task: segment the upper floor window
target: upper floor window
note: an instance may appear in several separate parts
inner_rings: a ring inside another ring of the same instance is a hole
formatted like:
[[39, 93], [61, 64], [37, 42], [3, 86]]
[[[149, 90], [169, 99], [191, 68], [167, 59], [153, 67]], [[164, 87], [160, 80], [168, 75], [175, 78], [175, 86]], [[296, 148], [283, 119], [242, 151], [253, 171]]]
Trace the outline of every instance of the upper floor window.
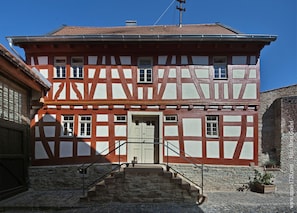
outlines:
[[83, 73], [84, 69], [83, 71], [84, 62], [83, 57], [72, 57], [71, 60], [71, 78], [83, 78]]
[[153, 71], [152, 64], [152, 58], [148, 58], [150, 57], [146, 58], [139, 58], [138, 63], [138, 83], [152, 83], [152, 69]]
[[72, 115], [63, 115], [62, 118], [62, 127], [61, 136], [73, 136], [74, 120], [74, 116]]
[[66, 76], [66, 57], [55, 57], [54, 60], [54, 77], [57, 78], [65, 78]]
[[219, 136], [218, 129], [219, 121], [218, 116], [212, 115], [210, 116], [206, 116], [206, 136], [211, 137], [217, 137]]
[[90, 137], [91, 135], [91, 128], [92, 120], [90, 115], [81, 115], [79, 118], [79, 136], [84, 137]]
[[214, 74], [214, 78], [217, 79], [227, 79], [227, 71], [228, 73], [227, 66], [227, 57], [223, 56], [217, 56], [213, 58]]

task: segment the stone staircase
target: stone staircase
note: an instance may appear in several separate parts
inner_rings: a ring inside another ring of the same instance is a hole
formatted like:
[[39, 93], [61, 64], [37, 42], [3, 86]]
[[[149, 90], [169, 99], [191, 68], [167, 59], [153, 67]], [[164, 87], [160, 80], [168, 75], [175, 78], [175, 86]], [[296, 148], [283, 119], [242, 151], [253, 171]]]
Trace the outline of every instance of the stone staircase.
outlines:
[[81, 198], [81, 201], [115, 202], [126, 202], [135, 203], [140, 202], [144, 203], [161, 202], [197, 202], [200, 196], [199, 189], [179, 177], [177, 177], [171, 172], [164, 170], [162, 166], [143, 166], [135, 165], [135, 167], [127, 167], [118, 172], [114, 172], [89, 190], [86, 196]]

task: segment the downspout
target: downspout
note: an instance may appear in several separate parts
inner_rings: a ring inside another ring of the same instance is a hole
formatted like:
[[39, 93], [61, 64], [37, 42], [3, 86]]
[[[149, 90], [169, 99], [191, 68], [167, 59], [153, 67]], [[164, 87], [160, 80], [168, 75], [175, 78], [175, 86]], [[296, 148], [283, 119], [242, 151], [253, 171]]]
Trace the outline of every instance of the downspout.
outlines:
[[14, 48], [13, 45], [12, 39], [10, 38], [6, 38], [9, 44], [10, 48], [19, 59], [21, 59], [25, 64], [25, 61]]

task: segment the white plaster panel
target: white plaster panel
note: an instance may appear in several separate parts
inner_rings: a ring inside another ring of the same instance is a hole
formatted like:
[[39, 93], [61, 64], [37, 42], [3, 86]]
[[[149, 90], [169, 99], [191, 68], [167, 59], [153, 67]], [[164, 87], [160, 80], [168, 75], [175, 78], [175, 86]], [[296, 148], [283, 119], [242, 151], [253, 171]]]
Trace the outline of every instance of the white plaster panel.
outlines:
[[192, 60], [194, 65], [208, 65], [209, 63], [209, 57], [207, 56], [192, 56]]
[[[62, 87], [61, 83], [53, 83], [53, 96], [54, 98], [57, 92], [60, 88], [61, 85]], [[65, 86], [60, 93], [58, 97], [59, 100], [66, 99]]]
[[257, 76], [257, 74], [256, 69], [250, 69], [249, 72], [249, 78], [252, 79], [256, 78]]
[[127, 97], [122, 86], [122, 84], [117, 83], [113, 83], [115, 84], [112, 84], [112, 90], [113, 98], [116, 99], [126, 99]]
[[171, 64], [176, 64], [176, 56], [174, 54], [171, 59]]
[[115, 128], [114, 132], [115, 130], [115, 136], [126, 136], [126, 132], [127, 126], [125, 125], [115, 125], [114, 129]]
[[104, 78], [102, 79], [106, 78], [106, 69], [102, 68], [104, 69], [100, 69], [99, 79], [100, 77], [101, 79]]
[[56, 114], [44, 114], [43, 117], [43, 122], [56, 122]]
[[188, 64], [188, 57], [186, 56], [181, 56], [181, 64]]
[[195, 73], [197, 78], [209, 78], [209, 70], [207, 69], [203, 69], [201, 68], [197, 69], [199, 68], [195, 69]]
[[126, 141], [115, 141], [116, 148], [117, 147], [121, 146], [119, 147], [121, 148], [116, 149], [115, 153], [117, 154], [115, 155], [124, 155], [128, 154], [126, 152], [127, 148], [126, 145], [127, 147]]
[[252, 127], [247, 127], [247, 129], [246, 136], [249, 137], [254, 137], [254, 128]]
[[40, 135], [39, 126], [35, 126], [35, 136], [36, 138], [40, 137]]
[[239, 97], [240, 92], [242, 85], [243, 84], [233, 84], [233, 97], [234, 99], [238, 99]]
[[228, 84], [226, 84], [228, 83], [224, 84], [224, 99], [228, 99], [229, 97]]
[[38, 65], [48, 65], [48, 56], [39, 56], [37, 57], [38, 61]]
[[116, 63], [115, 56], [111, 56], [111, 63], [112, 65], [116, 65]]
[[168, 77], [171, 78], [176, 78], [176, 69], [175, 68], [171, 68], [169, 69], [169, 73]]
[[68, 142], [64, 141], [66, 142], [61, 141], [60, 144], [60, 150], [59, 154], [60, 158], [71, 157], [73, 157], [73, 142]]
[[166, 86], [162, 99], [177, 99], [177, 97], [176, 84], [174, 83], [167, 83]]
[[215, 83], [214, 86], [214, 95], [215, 99], [219, 99], [219, 87], [218, 83]]
[[167, 136], [178, 136], [178, 126], [165, 126], [164, 129], [164, 135]]
[[108, 122], [108, 115], [106, 114], [97, 114], [96, 119], [97, 122]]
[[70, 99], [73, 100], [77, 100], [78, 98], [76, 93], [72, 87], [71, 85], [70, 87]]
[[106, 63], [106, 56], [102, 56], [102, 64], [105, 65]]
[[97, 141], [96, 144], [96, 155], [105, 155], [109, 153], [109, 142], [105, 141]]
[[91, 154], [91, 142], [78, 142], [77, 147], [77, 155], [80, 156], [90, 156]]
[[185, 140], [184, 143], [184, 145], [186, 156], [188, 155], [192, 157], [202, 157], [202, 142], [200, 141], [193, 141]]
[[91, 68], [89, 68], [88, 71], [88, 78], [94, 78], [96, 70], [97, 69]]
[[224, 115], [223, 117], [223, 121], [226, 122], [241, 122], [241, 116], [237, 115]]
[[96, 136], [99, 137], [108, 137], [109, 135], [109, 127], [107, 126], [96, 126]]
[[230, 136], [228, 137], [239, 137], [241, 133], [241, 126], [224, 126], [223, 130], [224, 132], [224, 136], [226, 137]]
[[244, 92], [243, 97], [245, 99], [256, 99], [257, 95], [257, 85], [255, 84], [247, 84]]
[[247, 63], [247, 56], [232, 56], [232, 64], [235, 65], [246, 65]]
[[158, 56], [158, 64], [161, 65], [165, 65], [167, 60], [167, 56]]
[[79, 92], [80, 92], [80, 94], [84, 100], [84, 84], [82, 83], [75, 83]]
[[96, 86], [94, 93], [93, 99], [106, 99], [107, 97], [106, 84], [100, 83], [99, 82]]
[[49, 141], [48, 144], [51, 152], [54, 157], [55, 155], [55, 142], [53, 141]]
[[131, 97], [133, 94], [133, 86], [130, 82], [130, 84], [127, 84], [128, 88], [130, 92]]
[[224, 141], [224, 158], [228, 159], [232, 159], [234, 155], [237, 144], [237, 142], [235, 141]]
[[111, 69], [111, 74], [112, 78], [119, 79], [120, 77], [119, 76], [118, 69]]
[[132, 70], [130, 69], [123, 69], [123, 72], [126, 79], [131, 79], [132, 77]]
[[182, 83], [182, 99], [198, 99], [200, 98], [196, 88], [194, 84], [195, 83]]
[[143, 99], [143, 89], [144, 88], [140, 87], [138, 89], [138, 99]]
[[199, 118], [183, 118], [182, 123], [183, 121], [183, 135], [186, 136], [201, 136], [202, 127], [201, 123], [201, 119]]
[[153, 98], [153, 88], [148, 88], [148, 97], [146, 98], [151, 99]]
[[205, 98], [208, 99], [210, 98], [210, 93], [209, 84], [200, 84], [200, 86]]
[[31, 57], [31, 65], [34, 66], [35, 65], [34, 58], [35, 57]]
[[253, 149], [254, 147], [253, 142], [244, 142], [239, 158], [240, 159], [245, 159], [252, 160], [254, 157], [254, 153]]
[[97, 64], [98, 56], [88, 56], [88, 64], [91, 65], [96, 65]]
[[44, 126], [44, 131], [45, 137], [55, 137], [55, 126]]
[[164, 69], [158, 69], [158, 76], [159, 78], [163, 78], [164, 76]]
[[254, 118], [253, 120], [253, 116], [247, 116], [247, 122], [253, 122]]
[[[180, 156], [180, 154], [179, 141], [169, 140], [171, 141], [165, 141], [165, 145], [166, 144], [164, 148], [165, 150], [165, 154], [163, 155], [168, 156]], [[167, 146], [169, 147], [167, 150]]]
[[48, 78], [48, 69], [39, 69], [40, 73], [42, 74], [44, 78]]
[[245, 74], [245, 70], [243, 69], [233, 69], [233, 78], [242, 79], [244, 78]]
[[191, 77], [189, 69], [181, 69], [182, 78], [191, 78]]
[[220, 152], [219, 147], [219, 142], [217, 141], [208, 141], [207, 144], [207, 151], [206, 149], [207, 158], [217, 158], [221, 157], [219, 155]]
[[35, 144], [35, 159], [47, 159], [49, 158], [41, 141], [36, 141]]
[[122, 65], [131, 65], [131, 56], [120, 56], [120, 60]]

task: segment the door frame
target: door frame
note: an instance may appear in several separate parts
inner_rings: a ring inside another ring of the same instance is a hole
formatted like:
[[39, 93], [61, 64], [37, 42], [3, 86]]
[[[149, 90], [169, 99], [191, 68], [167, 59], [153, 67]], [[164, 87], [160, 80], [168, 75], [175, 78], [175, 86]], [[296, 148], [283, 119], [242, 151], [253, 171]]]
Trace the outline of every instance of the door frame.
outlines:
[[[148, 117], [149, 116], [158, 117], [159, 122], [158, 126], [159, 130], [159, 143], [160, 141], [159, 148], [159, 163], [163, 163], [163, 123], [163, 112], [151, 112], [133, 111], [128, 111], [127, 116], [128, 128], [128, 132], [127, 141], [129, 142], [129, 137], [130, 139], [133, 130], [132, 127], [132, 117], [135, 116], [144, 116]], [[127, 145], [127, 162], [131, 162], [131, 161], [133, 158], [132, 154], [129, 153], [129, 144], [128, 142]]]

